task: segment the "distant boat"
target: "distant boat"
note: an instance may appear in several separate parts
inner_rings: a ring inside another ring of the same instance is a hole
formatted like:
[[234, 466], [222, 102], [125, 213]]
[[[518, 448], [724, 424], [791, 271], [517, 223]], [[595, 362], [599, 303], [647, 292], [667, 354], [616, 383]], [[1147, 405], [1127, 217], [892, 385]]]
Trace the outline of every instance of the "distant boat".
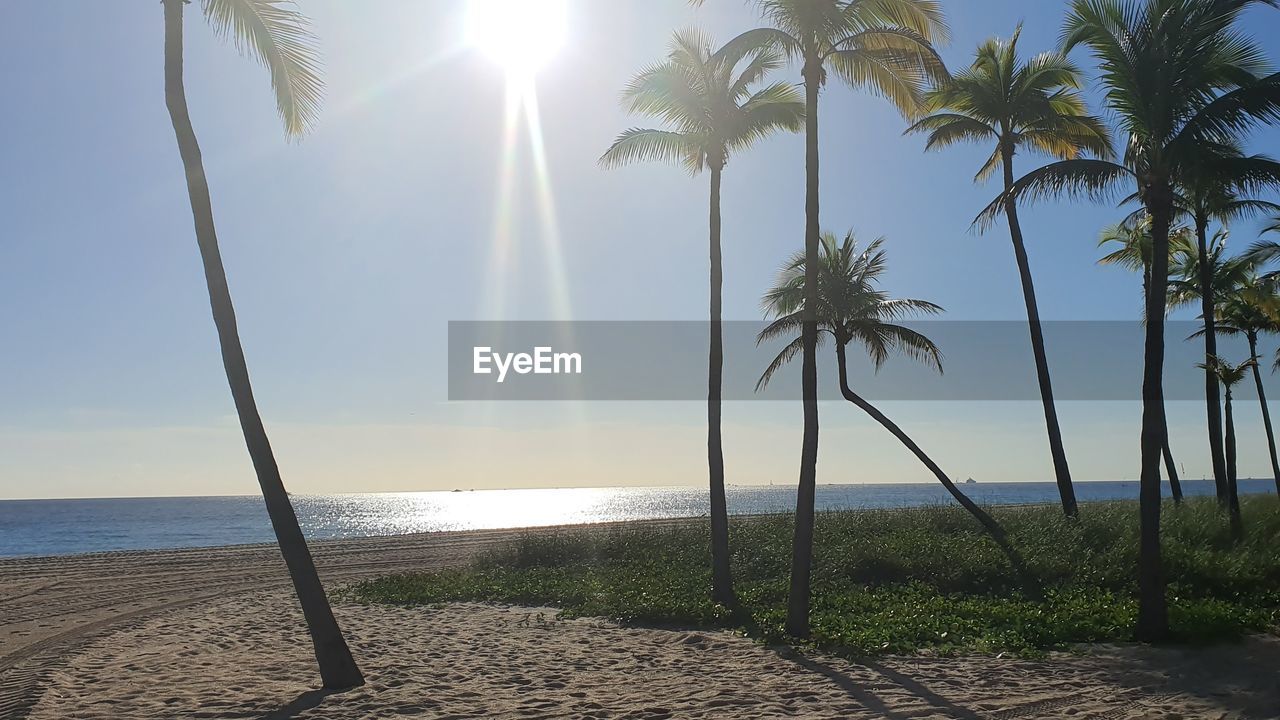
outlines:
[[971, 477], [966, 479], [964, 484], [976, 484], [976, 481]]

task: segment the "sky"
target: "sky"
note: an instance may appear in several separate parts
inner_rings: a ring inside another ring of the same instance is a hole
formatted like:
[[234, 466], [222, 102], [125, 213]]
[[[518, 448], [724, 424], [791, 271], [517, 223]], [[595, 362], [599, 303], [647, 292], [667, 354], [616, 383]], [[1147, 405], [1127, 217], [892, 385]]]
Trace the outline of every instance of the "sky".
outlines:
[[[186, 88], [209, 179], [219, 237], [259, 403], [289, 490], [304, 493], [626, 485], [698, 485], [705, 482], [705, 406], [699, 403], [449, 403], [444, 369], [450, 320], [700, 320], [706, 309], [706, 177], [659, 164], [602, 170], [596, 161], [619, 131], [653, 121], [627, 115], [617, 98], [635, 71], [662, 57], [672, 30], [697, 24], [722, 42], [761, 23], [751, 4], [717, 0], [692, 9], [684, 0], [568, 0], [565, 43], [536, 75], [534, 113], [526, 101], [514, 134], [507, 132], [508, 79], [502, 67], [466, 41], [464, 1], [354, 3], [303, 1], [322, 48], [326, 97], [315, 131], [295, 143], [284, 136], [264, 70], [215, 37], [193, 4], [186, 15]], [[180, 163], [163, 97], [161, 7], [156, 2], [54, 3], [7, 2], [0, 28], [0, 79], [7, 107], [0, 155], [0, 498], [253, 494], [257, 489], [219, 361]], [[956, 320], [1025, 319], [1012, 251], [1001, 226], [977, 235], [968, 223], [998, 191], [971, 181], [987, 150], [969, 146], [930, 154], [884, 100], [832, 84], [822, 97], [822, 225], [886, 240], [891, 293], [937, 301]], [[803, 244], [803, 138], [775, 136], [731, 160], [724, 179], [725, 318], [759, 320], [759, 298], [784, 259]], [[1138, 314], [1138, 277], [1097, 264], [1096, 234], [1125, 211], [1086, 203], [1044, 203], [1022, 213], [1041, 312], [1051, 320], [1131, 320]], [[1034, 402], [898, 402], [883, 407], [955, 476], [1004, 481], [1052, 479], [1040, 405]], [[730, 484], [794, 483], [800, 446], [800, 406], [790, 402], [735, 402], [725, 406], [726, 466]], [[819, 482], [926, 482], [930, 475], [882, 429], [844, 403], [824, 403]], [[1136, 478], [1139, 405], [1131, 402], [1062, 402], [1059, 411], [1074, 475], [1081, 480]], [[1024, 22], [1023, 53], [1053, 48], [1066, 3], [955, 0], [945, 3], [953, 39], [941, 51], [950, 68], [966, 65], [977, 43]], [[1186, 477], [1203, 477], [1209, 469], [1201, 403], [1170, 402], [1171, 442]], [[1242, 476], [1266, 476], [1269, 464], [1255, 402], [1238, 408]], [[1280, 59], [1280, 11], [1251, 10], [1245, 26]], [[1255, 135], [1250, 149], [1280, 154], [1280, 131]], [[1233, 247], [1253, 241], [1257, 223], [1233, 226]], [[1020, 155], [1020, 172], [1038, 160]], [[796, 67], [776, 79], [799, 80]]]

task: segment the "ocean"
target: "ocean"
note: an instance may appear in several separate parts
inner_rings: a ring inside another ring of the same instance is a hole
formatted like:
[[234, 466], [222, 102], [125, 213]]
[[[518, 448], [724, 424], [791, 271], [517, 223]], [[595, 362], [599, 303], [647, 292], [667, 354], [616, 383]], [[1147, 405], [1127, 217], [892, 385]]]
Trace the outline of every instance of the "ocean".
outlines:
[[[299, 495], [292, 498], [306, 536], [315, 539], [384, 536], [431, 531], [479, 529], [701, 516], [709, 512], [705, 488], [655, 487], [651, 488], [593, 488], [349, 494], [308, 496]], [[0, 500], [0, 557], [63, 555], [108, 551], [195, 547], [275, 542], [262, 501], [259, 496], [215, 497], [34, 500]], [[858, 484], [817, 486], [816, 503], [819, 510], [904, 507], [954, 503], [943, 487], [933, 484]], [[1057, 503], [1056, 485], [1046, 483], [974, 483], [962, 487], [976, 501], [985, 505]], [[794, 509], [795, 488], [783, 486], [730, 486], [726, 493], [731, 514], [785, 513]], [[1081, 502], [1138, 498], [1137, 481], [1078, 482], [1075, 489]], [[1275, 492], [1272, 480], [1241, 480], [1241, 494]], [[1186, 495], [1213, 495], [1213, 482], [1204, 480], [1183, 481]]]

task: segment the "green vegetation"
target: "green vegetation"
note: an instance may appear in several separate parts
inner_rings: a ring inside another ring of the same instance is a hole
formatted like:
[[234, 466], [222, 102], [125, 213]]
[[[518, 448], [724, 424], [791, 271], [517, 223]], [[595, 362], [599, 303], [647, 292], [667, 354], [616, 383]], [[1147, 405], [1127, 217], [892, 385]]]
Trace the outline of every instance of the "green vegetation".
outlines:
[[[1134, 636], [1138, 523], [1135, 502], [1094, 503], [1078, 519], [1065, 518], [1057, 507], [992, 508], [1045, 590], [1043, 601], [1026, 597], [1002, 552], [963, 509], [948, 507], [819, 513], [815, 531], [811, 643], [841, 654], [968, 651], [1029, 653], [1079, 642], [1128, 641]], [[488, 553], [464, 569], [381, 578], [355, 585], [346, 594], [360, 601], [410, 605], [473, 601], [555, 606], [572, 616], [602, 616], [637, 624], [737, 627], [767, 642], [784, 639], [793, 518], [778, 516], [735, 521], [731, 542], [740, 615], [709, 600], [709, 531], [705, 522], [670, 528], [638, 526], [615, 531], [589, 530], [531, 533], [508, 546]], [[1274, 496], [1242, 498], [1241, 506], [1251, 534], [1234, 544], [1228, 522], [1212, 499], [1193, 499], [1167, 511], [1163, 524], [1170, 618], [1175, 638], [1188, 642], [1213, 641], [1280, 627], [1280, 504]]]

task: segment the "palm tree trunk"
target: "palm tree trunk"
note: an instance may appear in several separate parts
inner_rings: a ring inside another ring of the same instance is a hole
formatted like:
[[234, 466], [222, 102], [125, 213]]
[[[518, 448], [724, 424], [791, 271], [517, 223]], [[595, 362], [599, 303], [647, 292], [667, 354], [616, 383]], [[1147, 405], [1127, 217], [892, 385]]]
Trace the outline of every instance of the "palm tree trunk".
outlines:
[[1180, 481], [1168, 441], [1167, 418], [1164, 434], [1164, 438], [1162, 452], [1167, 476], [1170, 484], [1171, 492], [1175, 505], [1181, 505], [1183, 497]]
[[1078, 509], [1056, 411], [1042, 330], [1031, 272], [1012, 190], [1014, 183], [1013, 157], [1012, 149], [1002, 149], [1005, 188], [1008, 198], [1005, 203], [1005, 208], [1021, 282], [1028, 320], [1031, 341], [1056, 480], [1064, 513], [1068, 516], [1077, 516]]
[[1227, 474], [1227, 491], [1231, 533], [1234, 540], [1238, 543], [1243, 537], [1243, 528], [1238, 497], [1237, 484], [1237, 452], [1232, 409], [1232, 391], [1228, 385], [1225, 394], [1225, 458]]
[[819, 428], [817, 398], [816, 344], [817, 340], [816, 312], [818, 292], [817, 283], [819, 224], [818, 98], [822, 72], [821, 61], [815, 51], [808, 51], [803, 71], [806, 99], [806, 179], [805, 278], [802, 336], [802, 398], [804, 421], [801, 462], [798, 485], [789, 598], [786, 622], [786, 631], [797, 638], [809, 636], [810, 581], [815, 514], [816, 470]]
[[1247, 335], [1250, 351], [1250, 357], [1255, 359], [1252, 369], [1267, 437], [1269, 453], [1278, 495], [1280, 495], [1280, 464], [1277, 460], [1277, 453], [1273, 429], [1263, 383], [1256, 359], [1258, 357], [1257, 348], [1258, 334], [1250, 331]]
[[732, 606], [734, 598], [730, 568], [727, 505], [725, 493], [725, 478], [721, 431], [723, 353], [722, 320], [722, 294], [723, 276], [721, 242], [721, 182], [723, 162], [713, 162], [710, 169], [711, 180], [709, 225], [710, 229], [709, 255], [710, 259], [710, 329], [708, 387], [708, 462], [709, 466], [713, 580], [712, 599], [717, 602]]
[[[1220, 391], [1217, 376], [1211, 369], [1205, 369], [1206, 413], [1212, 464], [1217, 498], [1220, 504], [1227, 504], [1226, 470], [1224, 457]], [[1196, 218], [1197, 247], [1199, 271], [1198, 275], [1204, 324], [1205, 364], [1217, 355], [1215, 306], [1210, 261], [1207, 242], [1207, 218], [1201, 216]]]
[[[1178, 475], [1169, 444], [1167, 424], [1167, 412], [1164, 412], [1165, 422], [1162, 453], [1168, 478], [1170, 483], [1172, 497], [1176, 506], [1180, 505], [1183, 499], [1183, 495]], [[1144, 305], [1147, 301], [1150, 283], [1150, 265], [1143, 267], [1143, 278], [1142, 282]], [[1162, 399], [1162, 408], [1164, 404]]]
[[836, 345], [840, 387], [843, 397], [867, 413], [894, 436], [926, 466], [957, 502], [979, 522], [1004, 553], [1026, 588], [1034, 594], [1039, 594], [1038, 585], [1029, 571], [1020, 555], [1009, 541], [1003, 527], [992, 517], [960, 490], [939, 466], [895, 423], [869, 402], [851, 390], [847, 378], [847, 361], [846, 346], [837, 340]]
[[1152, 219], [1152, 267], [1146, 305], [1144, 361], [1142, 395], [1143, 409], [1140, 442], [1140, 534], [1138, 570], [1139, 609], [1135, 634], [1139, 640], [1151, 642], [1163, 640], [1169, 635], [1168, 610], [1161, 556], [1160, 535], [1161, 494], [1159, 469], [1164, 442], [1167, 436], [1163, 394], [1163, 374], [1166, 297], [1168, 282], [1168, 254], [1169, 230], [1172, 213], [1172, 190], [1165, 186], [1161, 189], [1148, 189], [1147, 207]]
[[325, 688], [336, 689], [357, 686], [364, 682], [334, 617], [280, 475], [255, 402], [216, 236], [208, 185], [196, 136], [190, 120], [183, 80], [183, 10], [186, 0], [164, 0], [165, 41], [164, 45], [166, 102], [183, 162], [198, 245], [201, 253], [214, 322], [217, 328], [223, 363], [249, 453], [255, 468], [272, 524], [308, 626]]

